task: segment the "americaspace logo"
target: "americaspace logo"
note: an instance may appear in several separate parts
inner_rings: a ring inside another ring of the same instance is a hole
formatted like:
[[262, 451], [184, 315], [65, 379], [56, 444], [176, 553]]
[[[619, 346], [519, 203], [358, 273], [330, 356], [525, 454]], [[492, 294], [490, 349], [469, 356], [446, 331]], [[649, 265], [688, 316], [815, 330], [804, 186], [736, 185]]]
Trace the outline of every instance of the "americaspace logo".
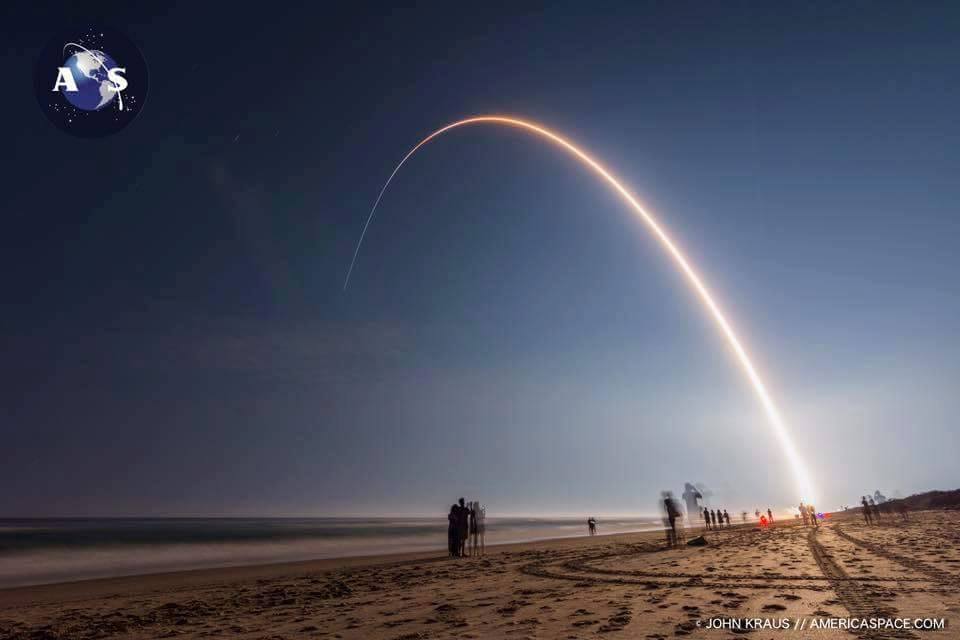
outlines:
[[132, 122], [142, 109], [147, 94], [148, 80], [146, 64], [140, 51], [128, 37], [113, 28], [97, 25], [85, 25], [79, 29], [65, 30], [52, 38], [41, 52], [35, 72], [35, 93], [41, 108], [50, 121], [67, 133], [83, 137], [102, 137], [118, 132]]

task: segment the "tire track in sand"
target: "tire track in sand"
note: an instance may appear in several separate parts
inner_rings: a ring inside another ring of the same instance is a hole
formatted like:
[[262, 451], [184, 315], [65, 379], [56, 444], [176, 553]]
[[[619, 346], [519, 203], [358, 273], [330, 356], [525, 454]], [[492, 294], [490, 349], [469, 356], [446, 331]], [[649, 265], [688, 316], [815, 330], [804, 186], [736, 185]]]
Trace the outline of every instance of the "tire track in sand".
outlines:
[[[849, 580], [849, 576], [844, 570], [832, 557], [817, 539], [817, 534], [824, 528], [812, 528], [808, 534], [807, 538], [810, 551], [821, 570], [828, 580], [841, 603], [854, 618], [882, 618], [897, 617], [898, 613], [895, 607], [879, 599], [860, 582]], [[868, 630], [860, 630], [860, 637], [872, 640], [898, 640], [919, 638], [914, 634], [905, 630]]]
[[951, 586], [960, 586], [960, 579], [949, 573], [941, 570], [921, 560], [890, 551], [882, 545], [866, 541], [852, 536], [845, 532], [838, 526], [833, 527], [836, 534], [845, 540], [874, 554], [883, 557], [911, 570], [916, 571], [941, 584]]

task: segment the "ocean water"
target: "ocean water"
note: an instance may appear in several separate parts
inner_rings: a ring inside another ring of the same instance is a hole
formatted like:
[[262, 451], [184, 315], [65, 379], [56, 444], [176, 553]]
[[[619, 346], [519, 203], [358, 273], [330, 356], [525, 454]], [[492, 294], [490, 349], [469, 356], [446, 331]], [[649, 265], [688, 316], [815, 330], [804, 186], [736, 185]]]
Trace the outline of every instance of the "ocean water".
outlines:
[[[445, 518], [212, 518], [0, 519], [0, 588], [105, 577], [204, 568], [238, 566], [289, 561], [434, 550], [445, 554], [447, 523]], [[586, 519], [506, 518], [487, 518], [486, 545], [587, 535]], [[653, 518], [599, 520], [598, 533], [607, 534], [662, 529], [662, 522]]]

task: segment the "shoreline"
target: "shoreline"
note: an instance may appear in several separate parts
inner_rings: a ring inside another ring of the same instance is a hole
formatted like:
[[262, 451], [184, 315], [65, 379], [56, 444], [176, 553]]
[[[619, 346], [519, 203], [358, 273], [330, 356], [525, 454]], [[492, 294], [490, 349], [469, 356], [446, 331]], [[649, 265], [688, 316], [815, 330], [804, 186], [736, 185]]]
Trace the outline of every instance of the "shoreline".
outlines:
[[[453, 559], [448, 556], [442, 547], [434, 550], [345, 556], [278, 562], [273, 562], [143, 573], [6, 587], [0, 588], [0, 609], [49, 602], [64, 602], [107, 596], [121, 592], [125, 594], [144, 593], [173, 588], [194, 588], [240, 581], [302, 576], [346, 569], [377, 567], [392, 567]], [[649, 537], [661, 538], [665, 535], [661, 529], [605, 534], [555, 537], [487, 545], [485, 556], [542, 549], [556, 549], [604, 542], [645, 541]], [[463, 562], [475, 561], [479, 558], [467, 557], [458, 559]], [[741, 524], [729, 528], [753, 526]]]
[[[206, 569], [223, 569], [355, 557], [404, 555], [414, 553], [446, 553], [446, 522], [372, 518], [356, 520], [342, 518], [250, 519], [165, 519], [133, 518], [121, 520], [97, 518], [72, 521], [62, 519], [18, 521], [0, 518], [0, 590], [61, 583]], [[581, 519], [492, 518], [486, 534], [487, 546], [581, 537], [588, 533]], [[611, 534], [662, 530], [662, 523], [648, 517], [603, 521], [601, 532]]]

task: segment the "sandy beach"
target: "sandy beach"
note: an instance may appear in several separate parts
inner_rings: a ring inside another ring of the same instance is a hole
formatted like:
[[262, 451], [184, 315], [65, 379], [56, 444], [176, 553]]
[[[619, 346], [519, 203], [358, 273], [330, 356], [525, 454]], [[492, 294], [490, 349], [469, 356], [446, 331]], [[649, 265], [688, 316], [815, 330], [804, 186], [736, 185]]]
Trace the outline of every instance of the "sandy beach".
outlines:
[[[858, 514], [837, 514], [817, 531], [789, 521], [762, 532], [749, 525], [707, 534], [707, 546], [666, 549], [661, 534], [650, 533], [589, 537], [490, 547], [484, 558], [450, 559], [429, 553], [315, 561], [140, 576], [0, 590], [0, 637], [38, 640], [57, 638], [374, 638], [410, 640], [420, 638], [564, 638], [613, 637], [660, 639], [683, 636], [698, 638], [777, 637], [878, 638], [956, 637], [960, 614], [960, 512], [930, 511], [912, 514], [907, 524], [888, 516], [881, 526], [867, 527]], [[723, 619], [822, 620], [833, 618], [944, 618], [948, 628], [934, 631], [896, 630], [782, 629], [740, 630], [706, 628]]]

